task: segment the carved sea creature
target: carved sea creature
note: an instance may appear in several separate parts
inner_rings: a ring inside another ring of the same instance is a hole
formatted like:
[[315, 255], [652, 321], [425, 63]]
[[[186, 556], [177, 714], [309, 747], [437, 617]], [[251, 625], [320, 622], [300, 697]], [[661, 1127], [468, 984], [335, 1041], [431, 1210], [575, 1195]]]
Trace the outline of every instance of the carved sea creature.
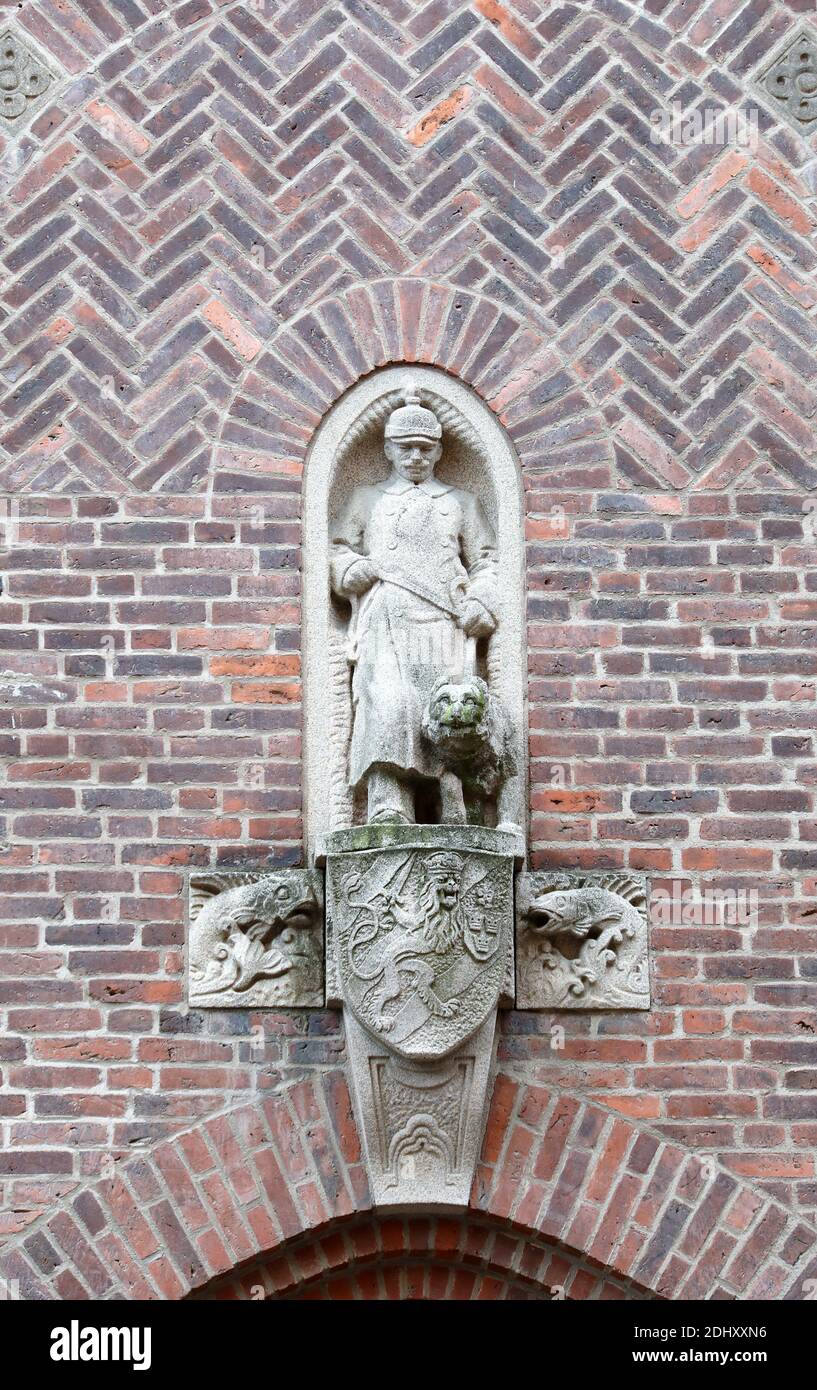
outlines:
[[191, 913], [200, 931], [210, 928], [218, 941], [205, 965], [191, 965], [191, 974], [197, 995], [230, 991], [243, 992], [259, 979], [280, 977], [305, 961], [313, 950], [312, 931], [320, 907], [313, 888], [303, 875], [294, 880], [268, 875], [259, 880], [242, 883], [223, 891], [223, 878], [198, 876], [195, 882], [195, 898], [191, 895]]
[[608, 887], [593, 883], [563, 888], [555, 885], [531, 896], [520, 905], [521, 916], [540, 945], [540, 959], [545, 968], [554, 969], [565, 960], [572, 977], [569, 989], [572, 995], [583, 995], [587, 986], [596, 984], [605, 969], [614, 965], [617, 959], [617, 948], [624, 940], [633, 938], [640, 924], [644, 898], [643, 891], [630, 880], [613, 878]]

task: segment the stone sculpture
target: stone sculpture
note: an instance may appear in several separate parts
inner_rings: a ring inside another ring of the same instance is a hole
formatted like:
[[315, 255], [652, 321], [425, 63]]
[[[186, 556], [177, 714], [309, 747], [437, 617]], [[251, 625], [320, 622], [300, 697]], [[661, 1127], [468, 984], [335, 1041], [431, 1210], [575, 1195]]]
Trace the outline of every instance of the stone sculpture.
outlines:
[[[336, 403], [318, 428], [306, 463], [303, 506], [304, 827], [307, 856], [320, 858], [326, 834], [384, 815], [394, 823], [467, 823], [524, 827], [526, 821], [524, 571], [521, 475], [513, 447], [493, 412], [459, 381], [439, 369], [418, 365], [410, 369], [391, 365], [362, 379]], [[503, 715], [508, 737], [500, 775], [466, 788], [424, 725], [437, 684], [446, 681], [489, 694], [486, 706], [492, 739]], [[372, 509], [379, 502], [393, 530], [380, 558], [391, 579], [409, 578], [419, 594], [378, 578], [362, 595], [344, 591], [348, 583], [368, 582], [374, 524]], [[425, 450], [426, 485], [402, 478], [390, 460], [398, 445], [412, 458], [413, 441], [386, 437], [407, 413], [419, 417], [418, 467]], [[403, 752], [372, 770], [371, 783], [359, 756], [367, 748], [367, 725], [384, 745], [394, 740]], [[414, 511], [425, 508], [428, 526], [406, 528], [397, 514], [409, 497]], [[468, 635], [468, 615], [484, 612], [489, 634]], [[429, 532], [440, 565], [429, 563]], [[466, 592], [483, 604], [468, 611]], [[387, 724], [399, 737], [386, 739]], [[379, 620], [394, 614], [392, 627]]]
[[647, 912], [646, 881], [643, 875], [627, 872], [590, 875], [569, 871], [529, 873], [520, 877], [517, 893], [517, 1007], [535, 1009], [648, 1008], [650, 1000], [647, 960]]
[[514, 836], [482, 827], [395, 826], [380, 824], [330, 835], [327, 848], [327, 914], [332, 962], [330, 973], [345, 1003], [346, 1034], [357, 1110], [367, 1152], [369, 1175], [377, 1200], [466, 1201], [477, 1156], [498, 1003], [511, 987], [512, 971]]
[[[305, 835], [310, 869], [191, 875], [190, 1001], [195, 1007], [301, 1007], [322, 1004], [321, 869], [326, 875], [325, 960], [327, 1005], [343, 1008], [351, 1088], [375, 1204], [467, 1205], [480, 1150], [499, 1008], [514, 1003], [514, 875], [524, 859], [525, 764], [522, 532], [518, 464], [495, 418], [463, 386], [433, 369], [419, 368], [412, 385], [393, 367], [354, 387], [322, 423], [307, 467], [304, 526], [305, 718]], [[543, 873], [521, 875], [516, 929], [517, 1007], [540, 1009], [645, 1008], [649, 1003], [645, 882], [642, 875]]]
[[504, 929], [511, 899], [512, 861], [506, 856], [486, 854], [478, 850], [438, 848], [432, 833], [426, 827], [403, 849], [387, 848], [329, 858], [329, 875], [337, 957], [351, 1006], [365, 1027], [384, 1036], [389, 1045], [406, 1056], [427, 1058], [447, 1054], [478, 1026], [497, 1001], [506, 972], [508, 936]]
[[414, 823], [416, 813], [415, 794], [423, 784], [436, 783], [442, 804], [435, 820], [465, 821], [466, 811], [452, 772], [440, 754], [440, 742], [424, 736], [423, 719], [440, 681], [470, 679], [483, 705], [491, 698], [484, 683], [476, 684], [476, 644], [494, 633], [498, 621], [495, 538], [478, 498], [466, 490], [440, 482], [433, 474], [442, 453], [442, 426], [436, 415], [409, 389], [405, 404], [391, 412], [385, 425], [384, 450], [392, 471], [386, 481], [356, 488], [332, 530], [331, 580], [334, 593], [350, 601], [349, 658], [352, 668], [353, 722], [348, 770], [349, 786], [366, 785], [369, 823]]
[[466, 1202], [478, 1154], [498, 1005], [512, 988], [513, 866], [521, 851], [513, 728], [491, 681], [490, 641], [502, 623], [494, 530], [476, 493], [434, 476], [443, 451], [442, 421], [411, 386], [385, 419], [384, 450], [392, 472], [380, 482], [362, 483], [351, 491], [331, 530], [330, 576], [333, 592], [351, 605], [348, 633], [352, 718], [347, 769], [348, 787], [365, 791], [367, 824], [326, 836], [329, 975], [343, 1002], [353, 1090], [376, 1202]]
[[324, 1004], [321, 877], [303, 870], [280, 870], [191, 874], [190, 897], [189, 999], [192, 1005], [211, 1007], [317, 1007]]
[[443, 675], [433, 687], [423, 714], [422, 733], [428, 745], [435, 749], [441, 769], [440, 780], [443, 823], [481, 822], [485, 800], [496, 800], [499, 829], [519, 830], [512, 820], [513, 800], [508, 804], [509, 779], [517, 772], [512, 735], [507, 716], [497, 697], [490, 695], [486, 682], [477, 676], [457, 680]]

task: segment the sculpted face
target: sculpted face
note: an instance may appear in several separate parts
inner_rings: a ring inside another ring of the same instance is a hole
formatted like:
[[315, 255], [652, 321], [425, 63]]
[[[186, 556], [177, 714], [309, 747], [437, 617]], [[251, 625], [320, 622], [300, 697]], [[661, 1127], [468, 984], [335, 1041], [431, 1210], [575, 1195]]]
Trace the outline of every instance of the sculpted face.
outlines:
[[402, 478], [415, 484], [427, 481], [433, 474], [436, 464], [441, 457], [442, 447], [440, 442], [418, 436], [411, 439], [387, 440], [384, 445], [385, 454], [395, 472]]
[[472, 680], [461, 684], [450, 682], [441, 685], [434, 693], [430, 711], [432, 720], [439, 725], [442, 733], [453, 735], [479, 727], [486, 713], [486, 690], [482, 681]]
[[447, 911], [452, 911], [457, 904], [459, 895], [459, 884], [457, 878], [452, 872], [437, 881], [437, 888], [440, 905]]

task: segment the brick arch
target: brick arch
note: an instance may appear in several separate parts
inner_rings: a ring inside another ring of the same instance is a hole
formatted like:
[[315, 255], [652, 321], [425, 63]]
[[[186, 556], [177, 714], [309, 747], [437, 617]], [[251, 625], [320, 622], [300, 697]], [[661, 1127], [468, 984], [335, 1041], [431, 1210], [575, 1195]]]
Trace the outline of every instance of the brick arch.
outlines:
[[493, 409], [511, 436], [523, 468], [550, 465], [557, 474], [562, 449], [573, 464], [611, 458], [604, 417], [584, 391], [583, 378], [554, 343], [554, 325], [527, 306], [508, 305], [483, 293], [409, 276], [347, 286], [314, 303], [272, 335], [266, 344], [254, 343], [251, 360], [223, 414], [212, 472], [213, 490], [218, 493], [254, 493], [279, 489], [285, 480], [299, 477], [310, 441], [321, 419], [345, 391], [377, 368], [388, 364], [415, 363], [439, 367], [466, 383]]
[[328, 1229], [288, 1242], [270, 1254], [212, 1282], [189, 1296], [197, 1300], [336, 1300], [347, 1299], [408, 1300], [418, 1299], [461, 1300], [618, 1300], [648, 1297], [631, 1282], [618, 1278], [533, 1233], [516, 1230], [505, 1222], [469, 1213], [462, 1216], [384, 1215], [375, 1213], [330, 1224]]
[[[371, 1214], [371, 1201], [343, 1068], [338, 1067], [205, 1120], [120, 1165], [115, 1174], [76, 1190], [0, 1251], [0, 1279], [15, 1283], [22, 1298], [180, 1298], [254, 1262], [272, 1262], [292, 1241], [325, 1237], [334, 1223]], [[817, 1277], [814, 1230], [772, 1198], [722, 1170], [706, 1171], [697, 1155], [593, 1101], [501, 1074], [497, 1079], [469, 1209], [470, 1219], [501, 1223], [505, 1233], [547, 1242], [610, 1277], [658, 1297], [792, 1299], [803, 1297], [805, 1280]]]

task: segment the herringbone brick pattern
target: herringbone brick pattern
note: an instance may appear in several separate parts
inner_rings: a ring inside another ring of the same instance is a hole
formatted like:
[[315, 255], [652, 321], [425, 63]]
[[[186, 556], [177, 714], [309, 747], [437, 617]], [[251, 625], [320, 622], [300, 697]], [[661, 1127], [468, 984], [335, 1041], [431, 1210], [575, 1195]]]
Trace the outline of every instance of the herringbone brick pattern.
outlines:
[[[0, 122], [0, 494], [3, 509], [0, 749], [5, 760], [0, 855], [0, 1233], [21, 1231], [78, 1184], [241, 1098], [334, 1066], [343, 1046], [336, 1014], [195, 1016], [184, 1009], [185, 870], [195, 865], [300, 862], [300, 473], [316, 423], [347, 386], [382, 362], [432, 361], [471, 384], [501, 416], [521, 459], [527, 502], [532, 855], [536, 865], [637, 866], [662, 881], [757, 891], [760, 918], [752, 927], [696, 921], [653, 928], [655, 1009], [645, 1017], [565, 1018], [566, 1046], [553, 1051], [550, 1017], [508, 1015], [499, 1057], [506, 1074], [579, 1092], [761, 1184], [769, 1199], [812, 1215], [817, 1205], [817, 833], [815, 825], [817, 447], [817, 145], [756, 94], [752, 79], [789, 35], [817, 19], [810, 0], [382, 0], [262, 0], [245, 4], [198, 0], [3, 0], [0, 13], [45, 54], [58, 80], [26, 126]], [[758, 114], [756, 144], [655, 142], [653, 118], [673, 110]]]
[[[206, 488], [217, 440], [233, 446], [232, 463], [251, 472], [258, 449], [301, 456], [304, 431], [288, 427], [287, 371], [311, 382], [312, 405], [326, 400], [326, 382], [356, 374], [354, 332], [369, 319], [365, 296], [351, 324], [338, 299], [353, 288], [399, 274], [452, 288], [461, 304], [453, 336], [472, 358], [526, 349], [530, 329], [552, 341], [561, 372], [517, 401], [515, 434], [541, 462], [614, 460], [617, 485], [666, 488], [814, 487], [814, 160], [812, 148], [772, 112], [762, 108], [759, 151], [699, 145], [690, 149], [651, 142], [650, 114], [670, 106], [748, 109], [746, 78], [798, 20], [785, 4], [612, 4], [388, 3], [126, 4], [39, 5], [25, 2], [18, 20], [72, 78], [3, 153], [3, 382], [0, 484], [7, 491], [180, 491]], [[370, 309], [382, 333], [377, 295]], [[598, 409], [603, 429], [584, 418]]]

